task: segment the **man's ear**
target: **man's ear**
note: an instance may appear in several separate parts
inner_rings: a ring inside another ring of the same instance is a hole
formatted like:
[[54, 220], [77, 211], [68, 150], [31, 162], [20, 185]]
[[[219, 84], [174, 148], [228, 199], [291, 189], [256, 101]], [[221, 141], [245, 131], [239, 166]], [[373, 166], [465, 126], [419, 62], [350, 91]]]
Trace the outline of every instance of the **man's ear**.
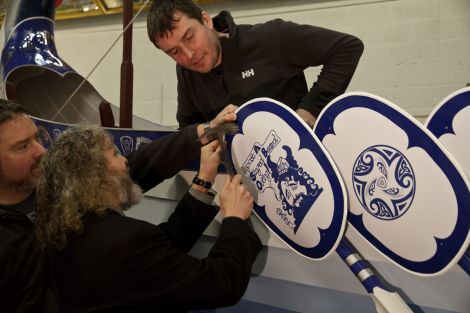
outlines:
[[203, 24], [208, 26], [211, 29], [213, 29], [213, 23], [212, 19], [208, 13], [209, 12], [203, 11], [201, 13]]

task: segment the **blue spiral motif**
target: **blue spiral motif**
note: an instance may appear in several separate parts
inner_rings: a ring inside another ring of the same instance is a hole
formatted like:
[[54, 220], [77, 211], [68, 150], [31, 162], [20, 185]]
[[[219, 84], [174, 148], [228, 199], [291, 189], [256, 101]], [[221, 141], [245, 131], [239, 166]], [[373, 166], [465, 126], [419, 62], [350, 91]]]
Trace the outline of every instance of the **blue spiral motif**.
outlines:
[[393, 220], [403, 215], [409, 208], [413, 201], [416, 188], [416, 179], [411, 164], [403, 154], [395, 148], [385, 145], [375, 145], [364, 150], [357, 158], [353, 167], [352, 176], [352, 180], [355, 194], [363, 207], [372, 215], [383, 220]]

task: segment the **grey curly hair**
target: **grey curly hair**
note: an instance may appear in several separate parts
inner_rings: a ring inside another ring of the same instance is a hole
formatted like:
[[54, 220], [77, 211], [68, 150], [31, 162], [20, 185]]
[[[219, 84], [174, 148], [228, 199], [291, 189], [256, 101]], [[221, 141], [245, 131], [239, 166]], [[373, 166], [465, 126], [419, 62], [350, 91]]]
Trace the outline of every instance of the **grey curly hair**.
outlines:
[[103, 189], [111, 188], [112, 184], [107, 171], [107, 160], [102, 151], [113, 147], [113, 140], [107, 132], [96, 126], [77, 126], [68, 130], [51, 145], [41, 161], [41, 168], [42, 172], [37, 189], [37, 210], [36, 229], [38, 238], [44, 248], [61, 249], [65, 247], [70, 237], [83, 231], [83, 216], [90, 212], [100, 215], [105, 213], [108, 206], [106, 199], [103, 195]]

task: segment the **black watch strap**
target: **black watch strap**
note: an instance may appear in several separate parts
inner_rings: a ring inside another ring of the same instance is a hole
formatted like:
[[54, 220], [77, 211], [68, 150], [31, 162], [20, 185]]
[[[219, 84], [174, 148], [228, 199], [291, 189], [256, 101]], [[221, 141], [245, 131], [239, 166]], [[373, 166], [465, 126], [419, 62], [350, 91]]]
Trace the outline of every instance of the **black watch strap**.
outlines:
[[209, 190], [212, 186], [212, 183], [208, 181], [203, 180], [201, 179], [196, 175], [193, 179], [192, 183], [199, 185]]

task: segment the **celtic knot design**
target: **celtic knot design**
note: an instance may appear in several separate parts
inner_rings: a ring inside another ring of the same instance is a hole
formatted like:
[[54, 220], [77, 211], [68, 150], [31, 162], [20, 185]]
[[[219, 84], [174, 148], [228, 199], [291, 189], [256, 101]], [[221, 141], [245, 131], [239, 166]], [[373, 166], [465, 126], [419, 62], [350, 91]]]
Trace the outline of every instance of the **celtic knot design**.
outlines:
[[352, 180], [355, 194], [363, 207], [372, 215], [383, 220], [393, 220], [403, 215], [409, 208], [414, 198], [416, 187], [416, 179], [411, 164], [403, 154], [395, 148], [385, 145], [375, 145], [364, 150], [357, 158], [353, 167], [352, 176]]

